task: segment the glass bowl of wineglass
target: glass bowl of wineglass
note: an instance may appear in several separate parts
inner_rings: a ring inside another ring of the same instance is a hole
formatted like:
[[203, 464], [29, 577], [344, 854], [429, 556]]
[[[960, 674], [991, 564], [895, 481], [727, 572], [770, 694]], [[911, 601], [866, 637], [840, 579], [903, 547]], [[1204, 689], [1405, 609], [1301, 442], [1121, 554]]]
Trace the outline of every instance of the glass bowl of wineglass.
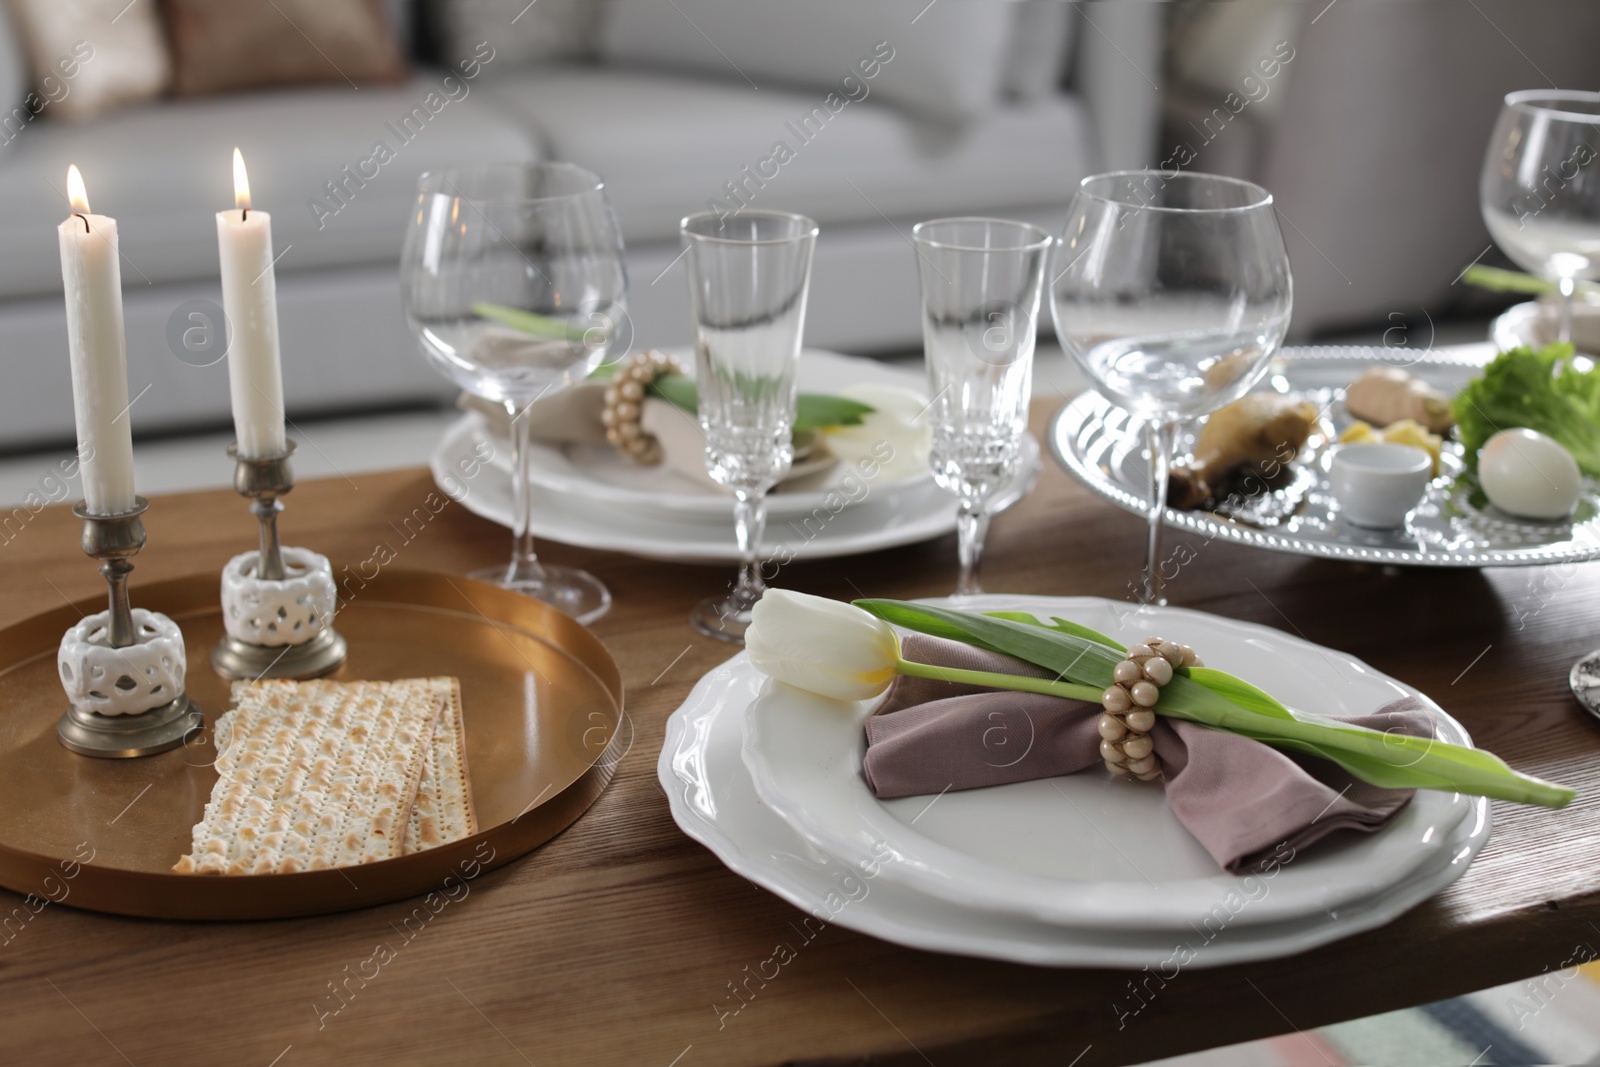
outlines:
[[1557, 340], [1571, 341], [1573, 295], [1578, 282], [1600, 278], [1600, 168], [1593, 165], [1600, 156], [1600, 93], [1562, 90], [1531, 90], [1507, 94], [1488, 145], [1480, 178], [1480, 206], [1489, 233], [1501, 250], [1521, 268], [1554, 284], [1560, 297]]
[[510, 418], [514, 498], [514, 549], [510, 563], [471, 575], [543, 601], [587, 624], [610, 607], [611, 595], [602, 582], [585, 571], [539, 562], [530, 529], [530, 409], [536, 402], [582, 381], [602, 363], [624, 356], [629, 335], [622, 239], [601, 179], [592, 172], [568, 163], [503, 163], [466, 166], [422, 174], [401, 257], [401, 292], [406, 319], [424, 355], [436, 370], [473, 395], [503, 406]]
[[1160, 536], [1176, 430], [1181, 421], [1206, 415], [1244, 395], [1263, 376], [1287, 329], [1293, 300], [1290, 266], [1269, 192], [1254, 183], [1210, 174], [1141, 170], [1094, 175], [1081, 181], [1056, 248], [1050, 292], [1058, 340], [1102, 394], [1144, 423], [1148, 441], [1149, 511], [1142, 599], [1161, 604]]

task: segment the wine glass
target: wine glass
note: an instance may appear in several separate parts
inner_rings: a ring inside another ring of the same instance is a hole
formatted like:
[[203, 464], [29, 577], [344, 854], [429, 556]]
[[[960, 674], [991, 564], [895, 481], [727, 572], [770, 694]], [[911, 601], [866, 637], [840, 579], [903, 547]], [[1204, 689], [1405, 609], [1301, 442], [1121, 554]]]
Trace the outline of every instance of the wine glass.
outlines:
[[608, 358], [617, 358], [626, 339], [626, 282], [620, 233], [599, 176], [567, 163], [477, 164], [422, 174], [401, 257], [402, 301], [407, 321], [432, 365], [468, 392], [504, 406], [510, 417], [513, 454], [514, 550], [510, 563], [470, 575], [541, 600], [588, 624], [610, 607], [611, 594], [599, 580], [583, 570], [541, 563], [536, 556], [531, 529], [529, 408], [540, 398], [580, 382]]
[[[1480, 206], [1488, 229], [1496, 244], [1521, 268], [1555, 283], [1560, 298], [1557, 341], [1572, 341], [1572, 304], [1577, 281], [1600, 278], [1600, 170], [1593, 165], [1600, 154], [1600, 92], [1531, 89], [1507, 94], [1489, 143], [1480, 179]], [[1569, 674], [1569, 685], [1580, 702], [1593, 711], [1597, 705], [1592, 690], [1600, 668], [1600, 649], [1576, 661]]]
[[1050, 234], [1031, 224], [991, 218], [952, 218], [922, 222], [912, 229], [922, 296], [924, 349], [929, 385], [932, 440], [930, 459], [936, 483], [958, 497], [958, 597], [981, 594], [977, 574], [989, 519], [986, 508], [993, 495], [1014, 477], [1027, 420], [1038, 313]]
[[765, 590], [757, 558], [766, 518], [766, 494], [788, 471], [792, 462], [799, 358], [817, 224], [804, 216], [779, 211], [742, 211], [738, 215], [704, 211], [681, 221], [694, 323], [699, 422], [706, 436], [705, 467], [714, 481], [732, 490], [741, 569], [728, 597], [706, 599], [691, 612], [691, 622], [700, 633], [719, 639], [742, 643], [752, 608]]
[[1147, 548], [1141, 599], [1146, 603], [1164, 604], [1159, 571], [1160, 531], [1166, 504], [1169, 469], [1178, 422], [1210, 413], [1244, 395], [1264, 374], [1286, 331], [1293, 303], [1290, 266], [1269, 193], [1255, 183], [1208, 174], [1144, 170], [1093, 175], [1081, 181], [1058, 243], [1050, 296], [1059, 340], [1103, 395], [1145, 423], [1148, 443], [1149, 502]]
[[1578, 281], [1600, 278], [1600, 173], [1591, 165], [1600, 154], [1600, 92], [1534, 90], [1508, 93], [1489, 142], [1480, 178], [1480, 205], [1487, 228], [1496, 244], [1521, 268], [1555, 283], [1560, 294], [1558, 340], [1571, 341], [1573, 295]]

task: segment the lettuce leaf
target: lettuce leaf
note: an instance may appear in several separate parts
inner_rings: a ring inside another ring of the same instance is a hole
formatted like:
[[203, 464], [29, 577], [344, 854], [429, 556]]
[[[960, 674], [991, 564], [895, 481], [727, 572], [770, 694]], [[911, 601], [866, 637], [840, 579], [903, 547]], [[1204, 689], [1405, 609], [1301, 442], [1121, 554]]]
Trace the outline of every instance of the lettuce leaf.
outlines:
[[1524, 346], [1500, 354], [1454, 398], [1452, 407], [1469, 468], [1476, 469], [1478, 452], [1496, 432], [1512, 428], [1528, 428], [1548, 435], [1568, 450], [1586, 475], [1600, 478], [1600, 369], [1579, 369], [1571, 359], [1573, 346], [1559, 343], [1536, 350]]

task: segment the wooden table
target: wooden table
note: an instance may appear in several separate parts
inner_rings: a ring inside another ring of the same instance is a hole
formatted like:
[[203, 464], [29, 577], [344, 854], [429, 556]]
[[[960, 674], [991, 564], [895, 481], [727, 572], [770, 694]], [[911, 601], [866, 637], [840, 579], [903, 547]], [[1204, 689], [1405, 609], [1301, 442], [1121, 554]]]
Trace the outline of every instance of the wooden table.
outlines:
[[[733, 874], [675, 827], [654, 771], [665, 720], [700, 675], [733, 651], [691, 632], [686, 615], [696, 600], [724, 587], [732, 568], [678, 566], [549, 545], [549, 559], [586, 566], [611, 585], [617, 605], [596, 627], [622, 666], [636, 739], [605, 796], [571, 829], [525, 859], [479, 879], [365, 984], [345, 980], [416, 902], [306, 920], [229, 924], [142, 922], [50, 906], [0, 943], [0, 1060], [6, 1063], [145, 1064], [475, 1063], [701, 1065], [871, 1060], [900, 1064], [1130, 1063], [1421, 1003], [1556, 969], [1600, 946], [1600, 724], [1580, 711], [1565, 687], [1569, 662], [1600, 642], [1600, 568], [1407, 572], [1264, 553], [1189, 537], [1198, 554], [1170, 587], [1174, 603], [1279, 627], [1351, 653], [1430, 694], [1517, 769], [1577, 786], [1580, 799], [1560, 813], [1495, 803], [1493, 839], [1461, 881], [1389, 926], [1286, 960], [1182, 973], [1119, 1028], [1115, 1003], [1128, 1004], [1130, 973], [1041, 969], [909, 950], [830, 926], [735, 1015], [718, 1021], [733, 983], [789, 938], [802, 913]], [[435, 489], [424, 471], [332, 478], [299, 486], [289, 500], [284, 537], [352, 565], [391, 545], [398, 566], [461, 572], [500, 560], [509, 535], [453, 504], [408, 536], [405, 522]], [[991, 590], [1126, 598], [1140, 566], [1142, 522], [1093, 498], [1051, 465], [1031, 497], [993, 523], [984, 579]], [[43, 510], [0, 547], [0, 626], [104, 588], [76, 547], [79, 526], [64, 506]], [[133, 584], [217, 569], [253, 538], [253, 523], [232, 491], [158, 498]], [[783, 568], [778, 584], [834, 597], [943, 595], [954, 585], [954, 541], [948, 539], [902, 550]], [[339, 982], [351, 991], [338, 1015], [320, 1016]], [[6, 913], [21, 899], [0, 890]]]

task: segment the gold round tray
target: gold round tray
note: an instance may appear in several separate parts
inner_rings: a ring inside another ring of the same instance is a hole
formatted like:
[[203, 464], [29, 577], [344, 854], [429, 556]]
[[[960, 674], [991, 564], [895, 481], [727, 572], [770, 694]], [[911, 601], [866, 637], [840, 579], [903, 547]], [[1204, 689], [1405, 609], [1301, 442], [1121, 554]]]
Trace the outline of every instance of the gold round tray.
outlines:
[[349, 660], [335, 678], [375, 680], [447, 675], [460, 678], [469, 773], [481, 832], [438, 848], [361, 866], [287, 874], [232, 876], [177, 875], [169, 869], [187, 849], [216, 777], [210, 727], [229, 706], [229, 683], [209, 669], [209, 652], [222, 633], [218, 579], [209, 575], [153, 583], [134, 590], [135, 604], [170, 615], [183, 628], [189, 661], [188, 693], [204, 710], [207, 730], [179, 749], [140, 759], [108, 760], [75, 755], [57, 742], [55, 722], [67, 704], [56, 670], [57, 645], [68, 626], [105, 605], [98, 598], [36, 616], [0, 631], [0, 885], [36, 898], [88, 909], [153, 918], [199, 920], [263, 919], [342, 911], [432, 892], [459, 893], [459, 884], [527, 853], [573, 823], [601, 793], [630, 739], [618, 666], [595, 635], [553, 608], [494, 586], [451, 575], [395, 569], [366, 582], [352, 576], [342, 585], [337, 627], [349, 643]]

